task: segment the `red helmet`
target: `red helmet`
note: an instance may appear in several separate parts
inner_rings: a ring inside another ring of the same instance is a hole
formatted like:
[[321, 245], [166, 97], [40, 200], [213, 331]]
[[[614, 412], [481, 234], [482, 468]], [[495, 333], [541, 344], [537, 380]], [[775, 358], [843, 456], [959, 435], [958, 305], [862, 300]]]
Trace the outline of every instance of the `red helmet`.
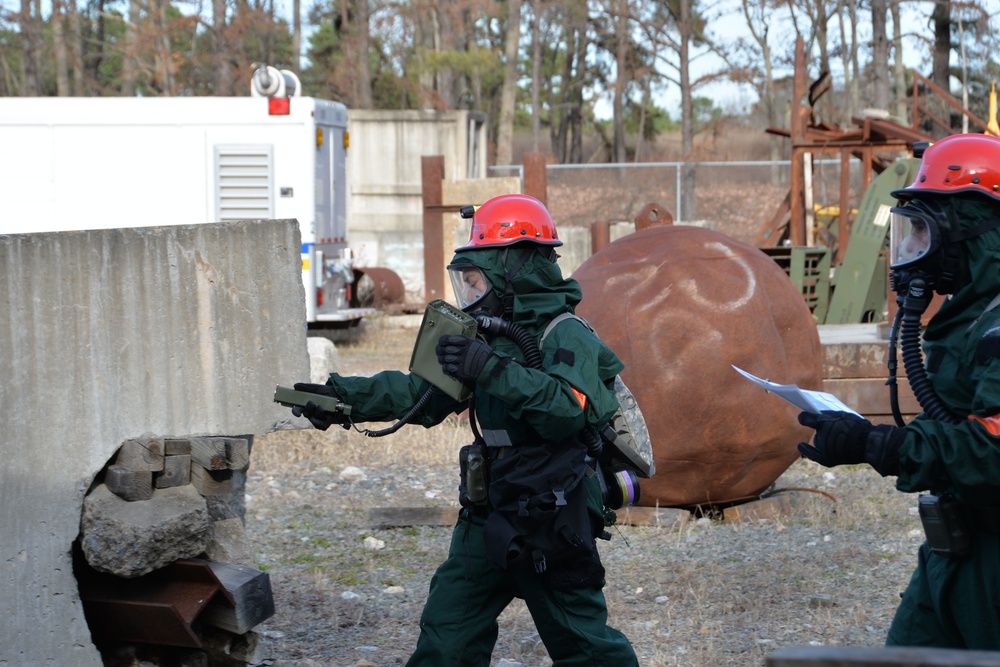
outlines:
[[1000, 138], [982, 134], [959, 134], [946, 137], [930, 145], [924, 152], [919, 170], [913, 183], [905, 188], [892, 191], [891, 195], [903, 201], [926, 194], [947, 195], [962, 192], [978, 192], [1000, 201]]
[[544, 205], [538, 200], [530, 196], [521, 194], [508, 194], [495, 197], [482, 204], [472, 215], [472, 226], [469, 243], [464, 246], [456, 248], [456, 252], [473, 249], [509, 245], [514, 243], [527, 241], [546, 246], [561, 246], [562, 242], [558, 240], [556, 230], [550, 215]]

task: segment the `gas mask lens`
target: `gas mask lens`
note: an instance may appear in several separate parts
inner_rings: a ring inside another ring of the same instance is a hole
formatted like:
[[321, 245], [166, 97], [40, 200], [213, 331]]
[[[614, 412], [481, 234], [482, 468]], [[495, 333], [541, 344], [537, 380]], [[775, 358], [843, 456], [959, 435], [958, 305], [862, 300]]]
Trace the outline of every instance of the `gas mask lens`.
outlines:
[[466, 264], [464, 265], [452, 265], [448, 267], [457, 303], [460, 309], [464, 311], [481, 300], [492, 289], [492, 285], [482, 270], [474, 266]]
[[926, 256], [931, 249], [933, 240], [932, 235], [932, 227], [925, 218], [919, 215], [913, 215], [914, 211], [910, 211], [905, 207], [894, 207], [890, 211], [891, 268], [895, 269], [910, 266]]

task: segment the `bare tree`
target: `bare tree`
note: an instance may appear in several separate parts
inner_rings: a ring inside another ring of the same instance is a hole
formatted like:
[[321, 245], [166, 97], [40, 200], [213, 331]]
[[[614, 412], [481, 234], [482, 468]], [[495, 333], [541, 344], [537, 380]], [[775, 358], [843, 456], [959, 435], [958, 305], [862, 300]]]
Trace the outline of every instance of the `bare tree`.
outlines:
[[52, 33], [53, 49], [55, 57], [56, 91], [58, 96], [65, 97], [71, 95], [69, 79], [68, 51], [66, 33], [66, 23], [62, 0], [52, 0], [52, 12], [50, 18]]
[[[780, 123], [774, 76], [774, 58], [771, 41], [771, 29], [775, 22], [775, 13], [768, 3], [749, 0], [741, 0], [742, 10], [745, 21], [757, 46], [747, 45], [748, 57], [740, 59], [740, 64], [736, 69], [730, 64], [730, 75], [734, 80], [750, 82], [756, 89], [761, 103], [764, 109], [768, 126], [777, 127]], [[772, 161], [781, 160], [781, 140], [777, 135], [771, 134], [769, 141], [770, 156]], [[760, 69], [749, 65], [755, 58], [760, 64]]]
[[893, 51], [894, 55], [893, 67], [895, 114], [901, 123], [907, 123], [906, 112], [906, 101], [907, 94], [903, 56], [903, 45], [902, 38], [903, 34], [901, 22], [900, 0], [890, 0], [890, 7], [893, 23]]
[[[950, 92], [951, 19], [951, 0], [935, 0], [934, 7], [931, 17], [934, 30], [934, 42], [932, 54], [932, 80], [942, 89]], [[932, 106], [934, 115], [941, 119], [945, 124], [949, 124], [948, 117], [950, 113], [946, 104], [942, 99], [934, 98], [935, 102]], [[948, 133], [937, 127], [934, 132], [937, 137]]]
[[139, 73], [137, 60], [138, 56], [138, 34], [139, 26], [142, 20], [140, 0], [128, 0], [128, 11], [125, 22], [124, 48], [122, 54], [122, 81], [121, 94], [125, 96], [134, 96]]
[[521, 4], [520, 0], [506, 0], [508, 4], [508, 10], [505, 49], [505, 61], [504, 74], [501, 98], [496, 159], [496, 164], [503, 165], [508, 165], [512, 163], [513, 140], [513, 133], [516, 85], [518, 64], [517, 60], [520, 31], [520, 20]]
[[[858, 59], [857, 14], [857, 8], [854, 2], [845, 2], [841, 1], [836, 13], [839, 19], [841, 38], [841, 52], [844, 69], [844, 80], [846, 92], [846, 114], [848, 118], [854, 116], [860, 105], [860, 93], [859, 89], [860, 75]], [[846, 13], [843, 9], [846, 4]]]
[[369, 65], [370, 31], [370, 13], [369, 0], [357, 0], [356, 6], [357, 16], [356, 22], [357, 44], [356, 64], [357, 70], [355, 101], [358, 108], [367, 109], [372, 108], [372, 79]]
[[544, 9], [544, 0], [533, 0], [532, 5], [533, 12], [532, 25], [532, 70], [531, 93], [532, 119], [532, 149], [535, 153], [539, 150], [541, 121], [540, 92], [542, 39], [541, 26], [541, 20]]
[[611, 0], [610, 14], [614, 33], [614, 50], [616, 73], [613, 88], [613, 161], [617, 163], [623, 163], [627, 161], [627, 156], [624, 127], [624, 101], [626, 84], [630, 79], [629, 62], [628, 55], [630, 44], [629, 33], [631, 9], [628, 0]]
[[231, 94], [233, 81], [229, 37], [229, 26], [227, 18], [227, 4], [225, 0], [212, 0], [212, 20], [210, 45], [211, 51], [211, 60], [214, 72], [212, 86], [213, 92], [217, 95], [226, 95]]
[[41, 20], [38, 0], [21, 0], [21, 12], [19, 18], [19, 24], [21, 36], [21, 91], [23, 96], [37, 96], [41, 94]]
[[301, 0], [293, 0], [292, 17], [292, 61], [290, 64], [291, 69], [297, 74], [301, 72], [302, 27], [301, 16]]
[[886, 20], [888, 12], [886, 0], [871, 0], [873, 41], [872, 54], [873, 89], [872, 100], [875, 108], [888, 111], [889, 107], [890, 90], [889, 79], [889, 44], [886, 33]]

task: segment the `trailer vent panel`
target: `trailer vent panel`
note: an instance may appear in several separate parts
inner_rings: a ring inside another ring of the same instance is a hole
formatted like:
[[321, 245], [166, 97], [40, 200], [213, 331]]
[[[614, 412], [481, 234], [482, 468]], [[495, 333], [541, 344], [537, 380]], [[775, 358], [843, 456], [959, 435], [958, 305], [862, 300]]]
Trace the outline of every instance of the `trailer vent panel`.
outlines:
[[274, 201], [273, 152], [271, 145], [215, 146], [215, 174], [216, 180], [215, 203], [216, 221], [226, 221], [273, 218]]

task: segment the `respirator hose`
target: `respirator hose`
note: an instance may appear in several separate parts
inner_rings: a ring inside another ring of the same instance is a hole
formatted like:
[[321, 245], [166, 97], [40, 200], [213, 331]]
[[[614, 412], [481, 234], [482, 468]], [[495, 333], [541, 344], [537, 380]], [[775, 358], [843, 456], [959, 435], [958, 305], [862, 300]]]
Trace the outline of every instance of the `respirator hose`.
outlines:
[[889, 374], [886, 384], [889, 386], [890, 402], [891, 411], [895, 422], [898, 427], [905, 427], [905, 421], [902, 416], [899, 404], [897, 374], [898, 365], [897, 360], [897, 348], [899, 333], [903, 312], [902, 308], [897, 308], [890, 331], [889, 346], [889, 357], [887, 363]]
[[900, 336], [901, 340], [901, 352], [904, 366], [911, 389], [925, 413], [932, 419], [949, 423], [960, 423], [958, 419], [948, 411], [934, 391], [926, 372], [921, 349], [921, 315], [926, 310], [929, 300], [923, 281], [912, 280], [904, 303]]
[[389, 427], [378, 430], [372, 430], [366, 429], [362, 432], [369, 437], [381, 437], [392, 434], [399, 430], [403, 425], [407, 423], [420, 412], [430, 399], [434, 389], [434, 386], [428, 388], [412, 407], [396, 423]]
[[478, 330], [486, 334], [497, 336], [503, 336], [510, 339], [518, 345], [525, 357], [525, 365], [539, 371], [542, 367], [542, 360], [539, 348], [533, 337], [529, 332], [519, 325], [499, 317], [484, 315], [478, 315], [476, 319]]

